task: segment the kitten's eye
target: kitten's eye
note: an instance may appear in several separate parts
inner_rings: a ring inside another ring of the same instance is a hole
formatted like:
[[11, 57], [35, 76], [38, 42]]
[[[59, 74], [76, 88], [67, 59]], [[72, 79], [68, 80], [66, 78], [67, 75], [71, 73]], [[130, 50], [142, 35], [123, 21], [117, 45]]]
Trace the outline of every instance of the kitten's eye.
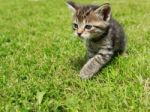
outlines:
[[86, 25], [85, 28], [86, 29], [90, 30], [93, 26], [91, 25]]
[[74, 23], [73, 24], [73, 28], [78, 29], [78, 24]]

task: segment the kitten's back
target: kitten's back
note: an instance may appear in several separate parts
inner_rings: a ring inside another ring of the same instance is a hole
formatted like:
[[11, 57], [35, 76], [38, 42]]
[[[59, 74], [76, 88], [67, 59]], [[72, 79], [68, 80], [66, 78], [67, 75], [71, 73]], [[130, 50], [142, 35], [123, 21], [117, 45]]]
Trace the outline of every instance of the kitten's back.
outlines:
[[125, 34], [123, 28], [120, 23], [119, 23], [114, 19], [112, 18], [110, 22], [111, 32], [110, 30], [110, 35], [112, 39], [114, 50], [115, 52], [120, 53], [124, 52], [126, 48], [126, 39]]

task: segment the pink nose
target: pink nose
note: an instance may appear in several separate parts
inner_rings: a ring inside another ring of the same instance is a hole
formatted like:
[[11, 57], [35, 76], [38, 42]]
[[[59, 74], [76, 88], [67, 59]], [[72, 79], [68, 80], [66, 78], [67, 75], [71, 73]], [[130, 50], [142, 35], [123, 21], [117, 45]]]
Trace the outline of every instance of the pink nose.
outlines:
[[79, 28], [77, 32], [78, 36], [81, 36], [84, 31], [84, 29], [80, 28]]

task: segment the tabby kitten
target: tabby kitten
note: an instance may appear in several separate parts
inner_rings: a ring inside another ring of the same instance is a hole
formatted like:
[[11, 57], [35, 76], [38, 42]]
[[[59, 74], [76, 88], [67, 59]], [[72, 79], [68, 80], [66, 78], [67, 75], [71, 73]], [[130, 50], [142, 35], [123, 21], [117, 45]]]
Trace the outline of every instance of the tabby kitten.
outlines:
[[86, 64], [83, 67], [80, 72], [80, 76], [82, 79], [86, 79], [90, 78], [99, 71], [102, 67], [108, 63], [115, 54], [119, 54], [124, 52], [126, 48], [126, 40], [124, 32], [122, 27], [117, 21], [112, 18], [111, 13], [111, 9], [110, 4], [107, 3], [99, 6], [97, 5], [83, 5], [75, 4], [74, 2], [70, 1], [68, 2], [67, 2], [69, 9], [71, 9], [73, 13], [73, 24], [72, 24], [74, 32], [78, 36], [82, 39], [85, 40], [86, 44], [87, 52], [88, 56], [88, 60]]

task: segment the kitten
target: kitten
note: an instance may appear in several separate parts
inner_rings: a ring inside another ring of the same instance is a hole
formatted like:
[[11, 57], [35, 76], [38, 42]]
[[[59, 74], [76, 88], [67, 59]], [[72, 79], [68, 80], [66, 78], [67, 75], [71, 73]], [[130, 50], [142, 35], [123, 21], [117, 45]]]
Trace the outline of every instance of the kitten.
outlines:
[[97, 5], [83, 5], [75, 4], [74, 2], [70, 1], [68, 2], [67, 2], [69, 9], [71, 9], [73, 13], [73, 22], [72, 26], [75, 33], [78, 36], [82, 39], [85, 40], [86, 44], [87, 52], [88, 56], [88, 60], [86, 64], [83, 67], [80, 72], [80, 76], [82, 79], [86, 79], [90, 78], [95, 74], [105, 65], [110, 61], [115, 54], [117, 54], [124, 53], [126, 49], [126, 40], [124, 32], [122, 27], [117, 21], [112, 18], [111, 13], [111, 8], [110, 4], [106, 3], [99, 6]]

